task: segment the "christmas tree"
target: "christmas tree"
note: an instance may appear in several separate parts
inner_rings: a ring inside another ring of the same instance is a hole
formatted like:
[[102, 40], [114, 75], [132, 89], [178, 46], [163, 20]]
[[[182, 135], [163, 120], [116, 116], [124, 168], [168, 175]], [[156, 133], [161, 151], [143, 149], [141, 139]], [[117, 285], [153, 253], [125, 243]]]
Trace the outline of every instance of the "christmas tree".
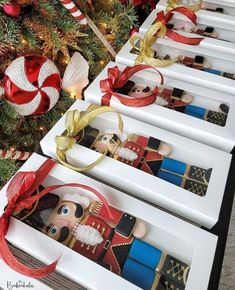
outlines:
[[[0, 81], [2, 81], [7, 68], [17, 57], [28, 55], [44, 55], [56, 64], [62, 76], [74, 52], [79, 52], [89, 64], [89, 80], [92, 80], [113, 57], [112, 49], [117, 52], [122, 47], [129, 37], [130, 30], [137, 20], [134, 3], [111, 0], [78, 0], [73, 2], [83, 14], [88, 22], [85, 26], [82, 20], [74, 17], [62, 4], [67, 1], [27, 0], [0, 0]], [[71, 92], [61, 90], [58, 102], [49, 112], [38, 116], [21, 116], [6, 100], [2, 92], [0, 100], [0, 188], [22, 164], [22, 159], [26, 159], [31, 153], [39, 151], [39, 143], [42, 138], [72, 104], [74, 100]], [[135, 5], [140, 5], [141, 1]]]

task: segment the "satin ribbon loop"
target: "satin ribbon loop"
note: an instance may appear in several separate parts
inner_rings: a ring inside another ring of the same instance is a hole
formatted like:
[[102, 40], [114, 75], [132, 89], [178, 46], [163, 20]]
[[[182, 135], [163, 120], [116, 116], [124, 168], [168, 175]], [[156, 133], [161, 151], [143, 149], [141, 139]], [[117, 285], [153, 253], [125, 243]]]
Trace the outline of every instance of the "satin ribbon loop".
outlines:
[[116, 66], [112, 68], [109, 68], [108, 71], [108, 79], [110, 80], [112, 85], [115, 86], [115, 83], [117, 79], [119, 79], [121, 73], [120, 72], [119, 68]]
[[106, 106], [110, 106], [110, 101], [113, 96], [121, 102], [124, 105], [132, 107], [141, 107], [149, 105], [155, 102], [158, 94], [158, 87], [156, 86], [153, 91], [151, 95], [138, 98], [131, 98], [120, 94], [114, 91], [121, 88], [122, 88], [134, 74], [140, 71], [147, 69], [152, 69], [160, 75], [160, 84], [163, 85], [164, 81], [163, 76], [160, 71], [149, 65], [140, 64], [132, 67], [126, 67], [121, 74], [119, 67], [116, 66], [108, 70], [108, 78], [100, 81], [100, 88], [102, 93], [106, 93], [101, 97], [101, 104]]
[[111, 79], [107, 78], [108, 79], [102, 80], [100, 82], [100, 86], [102, 94], [103, 93], [107, 93], [107, 94], [111, 93], [112, 95], [113, 91], [113, 85]]
[[152, 48], [153, 44], [157, 41], [156, 32], [158, 32], [161, 27], [164, 27], [161, 22], [158, 22], [157, 26], [156, 23], [150, 27], [150, 28], [145, 35], [143, 39], [139, 36], [137, 35], [133, 35], [130, 39], [130, 43], [133, 48], [139, 52], [138, 56], [136, 57], [135, 64], [142, 64], [144, 63], [150, 65], [154, 67], [166, 67], [172, 65], [177, 60], [173, 59], [156, 59], [155, 56], [155, 52]]
[[[168, 0], [167, 3], [166, 11], [169, 11], [175, 8], [181, 7], [185, 7], [182, 5], [177, 3], [180, 1], [176, 0]], [[202, 5], [202, 0], [198, 0], [196, 4], [188, 5], [187, 4], [186, 8], [190, 9], [190, 10], [195, 12], [201, 9]]]
[[119, 113], [113, 108], [105, 106], [97, 106], [92, 104], [88, 107], [86, 111], [81, 113], [78, 110], [70, 111], [67, 113], [65, 122], [66, 130], [62, 136], [56, 136], [55, 139], [56, 147], [56, 151], [57, 157], [60, 163], [67, 167], [71, 169], [79, 172], [83, 172], [87, 171], [91, 169], [100, 163], [105, 157], [108, 152], [107, 150], [96, 160], [90, 164], [86, 166], [82, 167], [77, 167], [72, 165], [68, 162], [66, 154], [69, 149], [72, 149], [73, 145], [77, 142], [76, 135], [82, 131], [98, 116], [104, 113], [108, 112], [112, 112], [117, 114], [118, 118], [118, 128], [121, 133], [123, 133], [123, 122]]
[[71, 137], [65, 136], [57, 136], [56, 135], [55, 140], [58, 150], [62, 151], [66, 151], [70, 149], [72, 149], [73, 145], [76, 143], [76, 139]]
[[166, 26], [167, 23], [166, 20], [164, 13], [164, 11], [161, 11], [157, 13], [157, 19], [156, 17], [157, 21], [161, 21], [164, 26]]
[[109, 105], [109, 102], [113, 94], [115, 94], [114, 89], [116, 81], [118, 80], [120, 76], [120, 72], [117, 66], [108, 69], [108, 78], [100, 81], [100, 84], [101, 92], [106, 94], [101, 98], [106, 100], [104, 104], [103, 102], [102, 105]]
[[14, 205], [12, 204], [13, 205], [8, 205], [5, 210], [3, 214], [4, 219], [7, 221], [14, 212]]
[[[177, 12], [185, 16], [195, 25], [197, 25], [197, 21], [196, 23], [197, 18], [196, 14], [191, 10], [186, 7], [178, 7], [171, 10], [165, 14], [164, 13], [163, 11], [157, 13], [156, 24], [153, 24], [153, 26], [156, 25], [156, 37], [164, 38], [166, 36], [177, 42], [178, 42], [190, 45], [199, 45], [200, 43], [204, 38], [192, 38], [183, 36], [177, 33], [171, 29], [167, 28], [167, 25], [172, 18], [175, 12]], [[160, 25], [161, 24], [161, 28], [158, 28]]]
[[143, 39], [137, 35], [132, 36], [130, 40], [130, 45], [136, 50], [140, 52], [135, 61], [135, 64], [139, 64], [144, 63], [151, 65], [155, 67], [166, 67], [175, 63], [178, 59], [155, 59], [155, 52], [152, 47], [156, 42], [158, 38], [163, 38], [166, 36], [170, 38], [175, 41], [186, 44], [191, 45], [199, 45], [204, 38], [192, 38], [181, 35], [172, 30], [167, 28], [167, 24], [172, 18], [175, 12], [181, 13], [187, 17], [191, 21], [195, 24], [197, 17], [194, 12], [189, 9], [185, 7], [178, 7], [171, 10], [165, 14], [162, 10], [157, 15], [156, 21], [149, 29], [146, 33]]
[[8, 231], [10, 223], [10, 217], [20, 211], [24, 209], [31, 209], [36, 199], [34, 196], [34, 201], [28, 203], [27, 201], [32, 195], [48, 174], [50, 170], [55, 166], [55, 162], [49, 159], [41, 165], [37, 172], [20, 172], [15, 175], [10, 182], [7, 188], [6, 193], [8, 203], [3, 213], [0, 218], [0, 256], [5, 263], [14, 270], [24, 275], [36, 278], [40, 278], [45, 276], [54, 271], [57, 265], [57, 261], [45, 267], [34, 269], [28, 267], [23, 264], [16, 259], [11, 252], [8, 245], [5, 237]]

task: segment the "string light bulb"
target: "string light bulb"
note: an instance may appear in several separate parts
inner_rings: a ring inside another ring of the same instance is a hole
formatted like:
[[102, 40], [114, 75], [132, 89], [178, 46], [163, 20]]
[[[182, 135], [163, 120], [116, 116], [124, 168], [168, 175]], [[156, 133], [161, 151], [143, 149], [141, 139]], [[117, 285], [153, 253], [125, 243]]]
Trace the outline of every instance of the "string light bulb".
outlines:
[[45, 127], [44, 126], [40, 126], [39, 129], [40, 131], [44, 131], [45, 129]]
[[11, 146], [10, 149], [13, 153], [16, 149], [14, 146]]

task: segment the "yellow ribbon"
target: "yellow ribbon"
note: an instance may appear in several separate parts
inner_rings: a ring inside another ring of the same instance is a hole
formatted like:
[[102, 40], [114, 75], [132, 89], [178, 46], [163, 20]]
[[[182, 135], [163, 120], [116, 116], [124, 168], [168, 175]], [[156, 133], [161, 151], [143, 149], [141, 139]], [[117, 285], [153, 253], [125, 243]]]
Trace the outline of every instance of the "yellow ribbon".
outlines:
[[65, 125], [66, 129], [62, 136], [55, 136], [56, 147], [56, 151], [57, 157], [61, 164], [73, 170], [80, 172], [90, 170], [102, 161], [106, 155], [107, 151], [102, 154], [98, 159], [89, 165], [84, 167], [76, 167], [69, 164], [67, 160], [66, 153], [69, 149], [71, 149], [76, 142], [76, 138], [74, 138], [77, 134], [85, 129], [90, 123], [94, 119], [99, 115], [108, 112], [112, 112], [117, 113], [118, 117], [118, 127], [121, 133], [123, 132], [123, 122], [120, 115], [114, 108], [107, 106], [102, 106], [90, 105], [85, 112], [81, 113], [77, 110], [69, 111], [66, 115]]
[[[156, 21], [158, 22], [154, 23], [146, 33], [143, 39], [139, 36], [135, 35], [131, 37], [130, 42], [131, 46], [135, 49], [139, 51], [139, 54], [135, 61], [135, 64], [140, 64], [145, 63], [155, 67], [164, 67], [169, 66], [176, 62], [176, 58], [175, 60], [171, 59], [164, 60], [154, 58], [155, 52], [152, 48], [153, 44], [156, 43], [158, 37], [164, 38], [166, 34], [167, 30], [167, 29], [163, 22], [161, 21]], [[137, 42], [139, 42], [139, 46], [136, 45]]]
[[182, 4], [180, 0], [168, 0], [167, 3], [166, 11], [169, 11], [177, 7], [181, 7], [182, 6], [186, 7], [195, 12], [201, 9], [202, 5], [202, 0], [200, 1], [197, 2], [199, 3], [192, 5], [186, 5]]

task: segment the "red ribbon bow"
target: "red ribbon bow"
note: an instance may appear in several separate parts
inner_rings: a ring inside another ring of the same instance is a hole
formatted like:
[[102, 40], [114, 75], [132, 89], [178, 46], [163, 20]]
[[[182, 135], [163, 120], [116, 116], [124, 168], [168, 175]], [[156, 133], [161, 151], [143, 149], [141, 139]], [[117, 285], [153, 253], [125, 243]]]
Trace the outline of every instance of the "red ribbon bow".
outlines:
[[55, 270], [58, 260], [47, 266], [40, 268], [35, 269], [27, 267], [16, 259], [13, 255], [9, 248], [5, 237], [8, 231], [10, 222], [10, 218], [12, 214], [20, 211], [24, 209], [31, 209], [34, 203], [49, 192], [56, 189], [67, 186], [72, 187], [76, 187], [84, 189], [91, 192], [97, 196], [103, 203], [107, 211], [108, 215], [111, 220], [113, 219], [107, 200], [96, 190], [88, 186], [81, 184], [73, 183], [69, 184], [49, 186], [40, 192], [32, 196], [32, 195], [45, 178], [56, 163], [49, 159], [44, 162], [36, 172], [20, 172], [15, 175], [9, 184], [7, 191], [8, 204], [7, 205], [4, 212], [0, 218], [0, 256], [7, 265], [14, 270], [24, 275], [29, 276], [35, 278], [41, 278], [47, 275]]
[[140, 107], [149, 105], [155, 102], [158, 94], [158, 87], [156, 86], [153, 92], [150, 96], [139, 98], [129, 98], [122, 95], [118, 94], [115, 90], [122, 88], [133, 75], [138, 72], [145, 69], [153, 69], [159, 73], [161, 80], [160, 84], [163, 85], [164, 81], [163, 76], [160, 71], [149, 65], [144, 65], [140, 64], [132, 67], [126, 67], [122, 73], [120, 71], [118, 67], [116, 66], [108, 69], [108, 78], [100, 81], [100, 89], [104, 94], [101, 99], [101, 105], [108, 106], [110, 105], [110, 101], [113, 95], [124, 105], [132, 107]]
[[[164, 11], [162, 11], [158, 13], [157, 14], [156, 22], [159, 21], [160, 21], [166, 26], [167, 24], [172, 18], [174, 14], [174, 12], [178, 12], [186, 16], [193, 24], [197, 25], [197, 21], [196, 23], [197, 18], [196, 14], [191, 10], [186, 7], [177, 7], [164, 14]], [[200, 43], [204, 38], [192, 38], [183, 36], [177, 33], [171, 29], [167, 28], [166, 36], [170, 38], [175, 41], [186, 44], [191, 45], [199, 45]]]

